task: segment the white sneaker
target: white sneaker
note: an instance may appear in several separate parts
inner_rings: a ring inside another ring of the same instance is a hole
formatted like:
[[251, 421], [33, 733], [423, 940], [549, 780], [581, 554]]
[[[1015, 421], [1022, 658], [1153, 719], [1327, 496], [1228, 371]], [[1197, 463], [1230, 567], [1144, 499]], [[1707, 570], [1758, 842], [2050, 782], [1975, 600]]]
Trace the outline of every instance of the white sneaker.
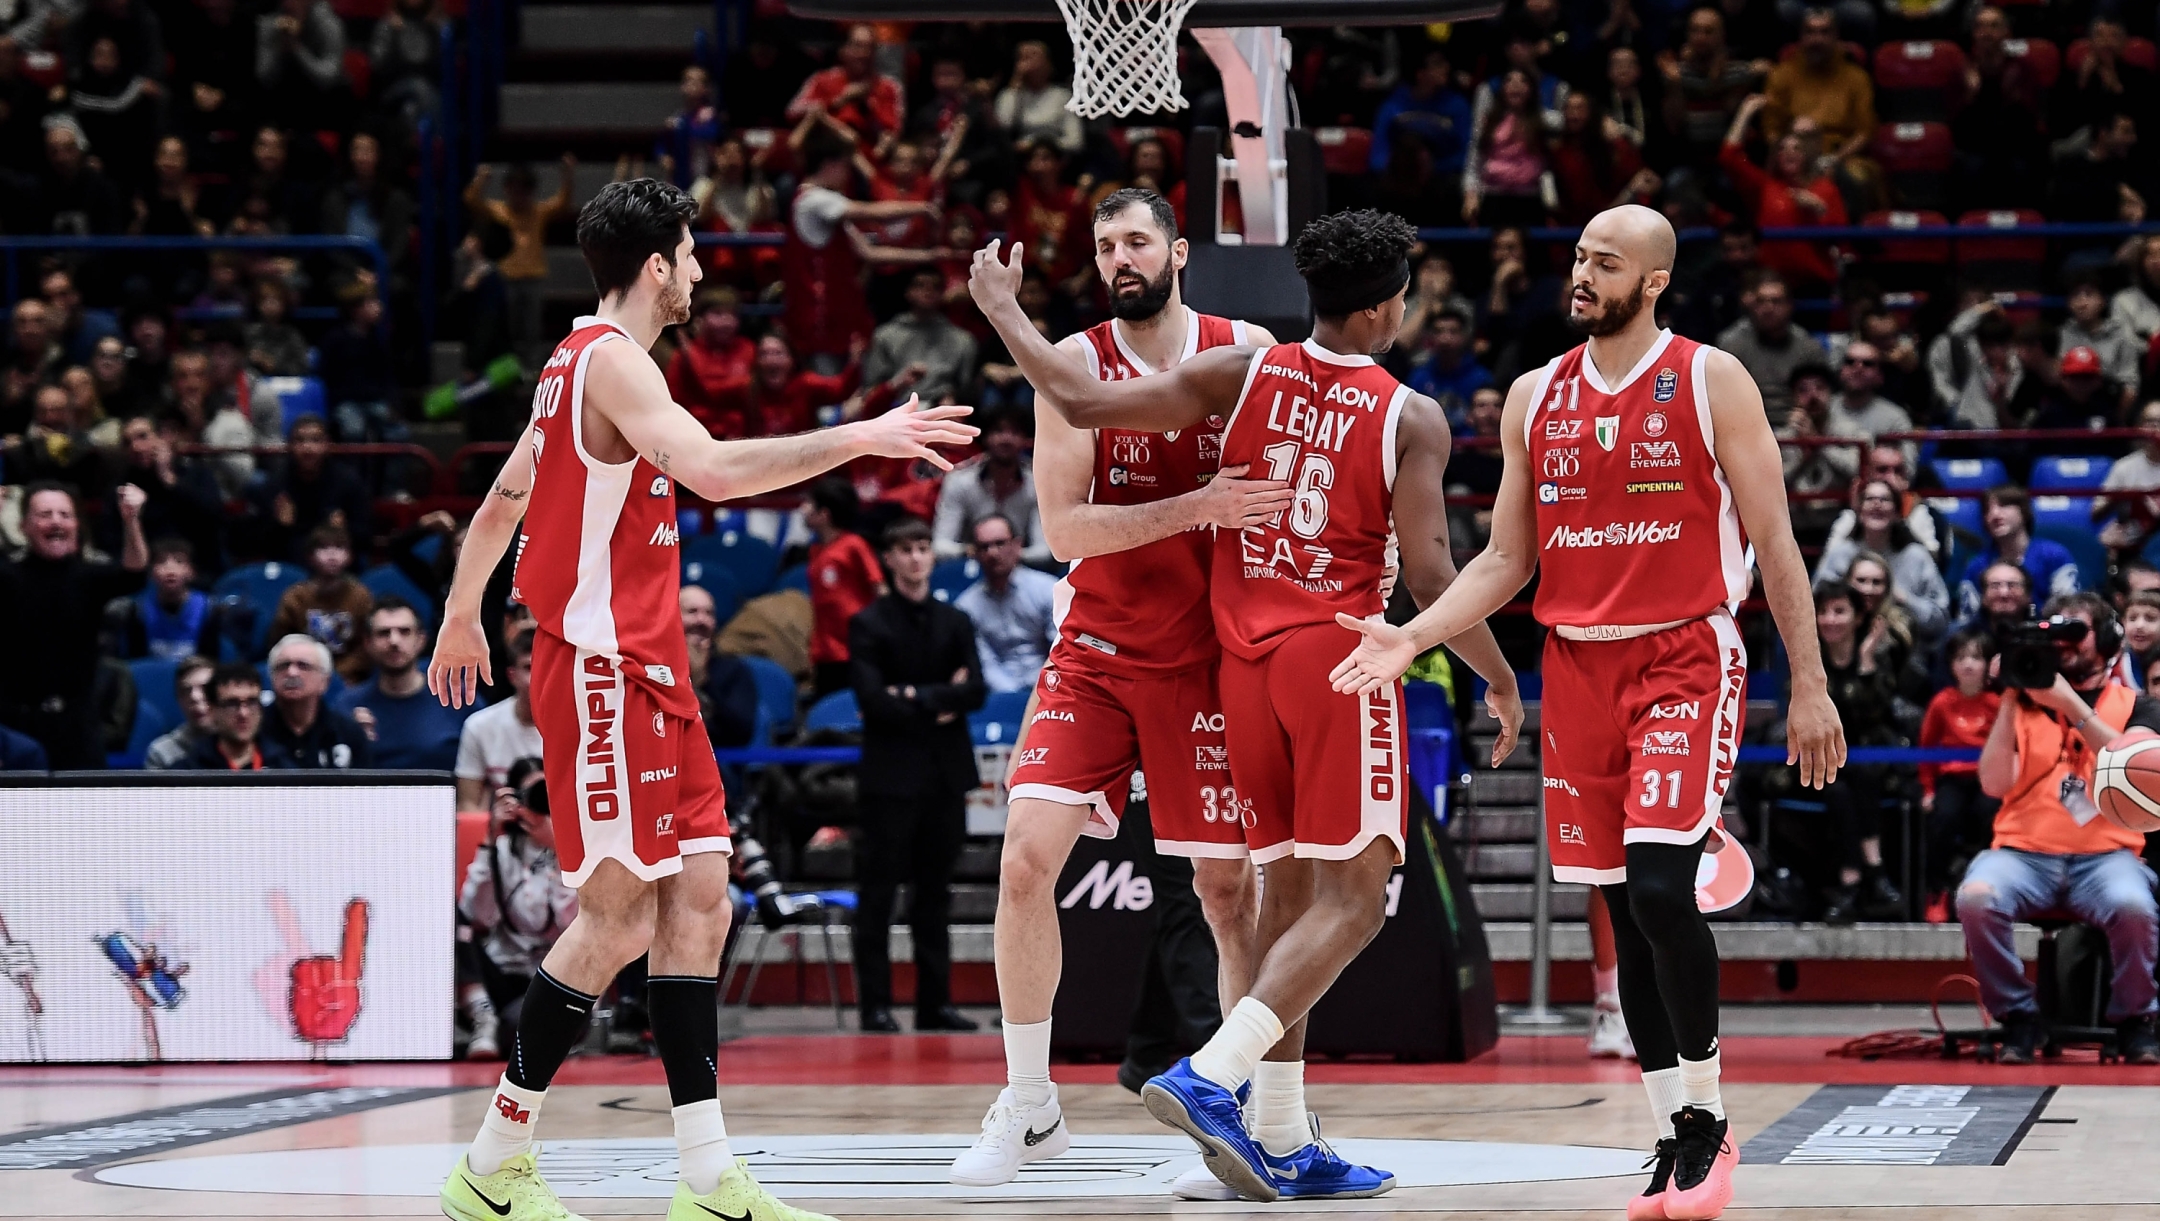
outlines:
[[1600, 1002], [1594, 1010], [1588, 1041], [1588, 1052], [1591, 1058], [1636, 1059], [1636, 1052], [1622, 1012], [1618, 1006]]
[[468, 1061], [497, 1060], [502, 1058], [499, 1040], [499, 1020], [492, 1008], [476, 1008], [471, 1014], [472, 1033], [465, 1055]]
[[1064, 1124], [1055, 1084], [1048, 1102], [1040, 1106], [1020, 1105], [1009, 1087], [1003, 1090], [986, 1115], [977, 1142], [953, 1163], [948, 1179], [956, 1185], [980, 1187], [998, 1186], [1014, 1180], [1023, 1165], [1062, 1154], [1070, 1148], [1070, 1133]]
[[1219, 1180], [1203, 1165], [1193, 1165], [1170, 1184], [1170, 1192], [1178, 1199], [1200, 1201], [1236, 1201], [1241, 1199], [1237, 1192]]

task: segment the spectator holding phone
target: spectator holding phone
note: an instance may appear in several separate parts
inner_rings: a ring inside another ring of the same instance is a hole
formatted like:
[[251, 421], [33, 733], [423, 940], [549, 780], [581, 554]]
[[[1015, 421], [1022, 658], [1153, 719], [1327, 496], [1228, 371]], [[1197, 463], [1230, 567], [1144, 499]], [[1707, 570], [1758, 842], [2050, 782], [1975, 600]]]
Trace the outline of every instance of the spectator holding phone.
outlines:
[[489, 838], [469, 865], [458, 902], [458, 913], [469, 926], [471, 941], [462, 945], [461, 974], [471, 973], [461, 986], [460, 1007], [472, 1028], [468, 1059], [499, 1059], [500, 1048], [514, 1034], [525, 994], [540, 963], [577, 914], [576, 892], [562, 884], [541, 761], [537, 756], [520, 759], [507, 770], [506, 783], [494, 791]]

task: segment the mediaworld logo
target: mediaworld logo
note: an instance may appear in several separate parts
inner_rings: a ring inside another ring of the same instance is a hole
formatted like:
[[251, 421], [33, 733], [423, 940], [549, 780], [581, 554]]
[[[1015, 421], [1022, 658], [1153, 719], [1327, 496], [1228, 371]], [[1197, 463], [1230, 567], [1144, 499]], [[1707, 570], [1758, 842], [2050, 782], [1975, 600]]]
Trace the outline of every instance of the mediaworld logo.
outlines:
[[1549, 549], [1558, 548], [1567, 549], [1666, 543], [1677, 540], [1680, 536], [1683, 522], [1677, 521], [1666, 523], [1637, 521], [1627, 523], [1615, 522], [1602, 527], [1573, 528], [1563, 525], [1556, 527], [1544, 546]]
[[1073, 909], [1084, 901], [1090, 910], [1100, 910], [1107, 901], [1115, 911], [1143, 911], [1152, 905], [1152, 881], [1143, 874], [1135, 874], [1133, 861], [1120, 861], [1113, 871], [1108, 860], [1098, 860], [1062, 898], [1058, 904], [1061, 909]]

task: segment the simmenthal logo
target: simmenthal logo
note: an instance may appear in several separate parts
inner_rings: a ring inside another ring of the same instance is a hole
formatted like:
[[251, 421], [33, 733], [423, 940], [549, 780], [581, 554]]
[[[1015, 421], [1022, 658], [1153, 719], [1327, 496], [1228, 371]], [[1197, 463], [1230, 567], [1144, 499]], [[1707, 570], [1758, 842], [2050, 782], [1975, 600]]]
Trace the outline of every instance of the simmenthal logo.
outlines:
[[1685, 489], [1684, 481], [1674, 480], [1644, 481], [1627, 483], [1625, 489], [1628, 494], [1678, 492]]

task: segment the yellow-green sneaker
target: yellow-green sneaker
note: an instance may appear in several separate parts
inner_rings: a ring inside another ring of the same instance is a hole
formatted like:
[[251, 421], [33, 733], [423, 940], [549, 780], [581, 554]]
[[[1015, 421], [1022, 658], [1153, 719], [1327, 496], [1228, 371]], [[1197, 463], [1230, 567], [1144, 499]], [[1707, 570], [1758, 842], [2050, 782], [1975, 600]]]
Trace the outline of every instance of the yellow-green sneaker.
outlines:
[[567, 1210], [539, 1174], [536, 1165], [537, 1145], [508, 1161], [493, 1175], [481, 1176], [473, 1174], [463, 1156], [441, 1190], [440, 1200], [443, 1213], [456, 1221], [586, 1221]]
[[679, 1181], [666, 1221], [821, 1221], [836, 1221], [829, 1216], [793, 1207], [776, 1199], [752, 1177], [744, 1160], [739, 1157], [732, 1168], [725, 1172], [714, 1190], [703, 1196], [695, 1195], [687, 1185]]

